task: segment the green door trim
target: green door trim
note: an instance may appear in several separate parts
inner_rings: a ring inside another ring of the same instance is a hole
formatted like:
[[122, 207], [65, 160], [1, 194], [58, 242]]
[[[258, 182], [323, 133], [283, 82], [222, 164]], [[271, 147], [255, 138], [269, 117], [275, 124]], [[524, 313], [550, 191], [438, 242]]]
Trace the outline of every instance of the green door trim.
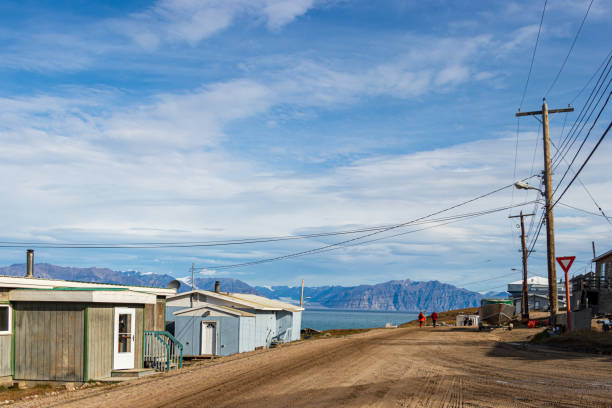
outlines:
[[84, 310], [84, 336], [83, 369], [83, 378], [84, 382], [89, 381], [89, 325], [89, 306], [86, 306]]
[[11, 305], [12, 316], [11, 317], [11, 331], [12, 329], [11, 338], [11, 375], [14, 380], [15, 374], [15, 354], [16, 348], [15, 335], [16, 337], [15, 328], [15, 310], [13, 306]]
[[[145, 311], [145, 307], [143, 304], [141, 316], [142, 314], [142, 327], [143, 331], [142, 332], [141, 353], [141, 363], [140, 368], [144, 368], [145, 340]], [[155, 309], [154, 307], [154, 311], [155, 313]], [[155, 320], [155, 315], [154, 318]]]

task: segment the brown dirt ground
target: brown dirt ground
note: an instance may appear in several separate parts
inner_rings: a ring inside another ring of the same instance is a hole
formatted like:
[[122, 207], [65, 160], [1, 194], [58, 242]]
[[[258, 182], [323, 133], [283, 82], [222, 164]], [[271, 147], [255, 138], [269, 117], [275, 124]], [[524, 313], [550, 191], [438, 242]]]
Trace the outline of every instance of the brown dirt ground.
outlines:
[[[457, 309], [449, 311], [438, 312], [439, 315], [438, 320], [438, 324], [442, 323], [450, 325], [455, 325], [457, 315], [462, 314], [466, 315], [473, 314], [478, 314], [480, 308], [476, 307], [470, 307], [472, 308]], [[400, 325], [400, 327], [414, 327], [418, 326], [418, 320], [415, 319], [409, 322]], [[432, 325], [431, 313], [426, 314], [427, 319], [425, 325]]]
[[284, 346], [270, 350], [197, 364], [177, 372], [150, 377], [119, 386], [88, 389], [16, 403], [15, 407], [148, 407], [389, 407], [535, 407], [539, 406], [596, 407], [612, 406], [612, 357], [566, 352], [524, 344], [538, 331], [526, 329], [479, 332], [470, 328], [443, 327], [435, 329], [421, 328], [380, 329], [345, 337], [327, 337]]

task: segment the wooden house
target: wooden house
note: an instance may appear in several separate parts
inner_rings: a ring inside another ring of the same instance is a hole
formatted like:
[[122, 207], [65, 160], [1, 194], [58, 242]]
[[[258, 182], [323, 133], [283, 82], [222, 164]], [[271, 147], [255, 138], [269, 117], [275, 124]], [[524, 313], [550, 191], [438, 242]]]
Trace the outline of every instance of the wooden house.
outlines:
[[145, 333], [162, 333], [165, 325], [165, 298], [176, 294], [176, 288], [154, 288], [78, 282], [26, 277], [0, 276], [0, 379], [4, 382], [20, 381], [29, 382], [81, 382], [108, 377], [118, 370], [143, 369], [147, 363], [160, 362], [147, 356], [147, 350], [158, 349], [154, 338], [148, 339]]
[[595, 257], [592, 261], [595, 265], [595, 272], [591, 272], [575, 276], [571, 281], [572, 285], [572, 310], [581, 310], [590, 309], [594, 315], [600, 314], [603, 315], [612, 313], [612, 250]]

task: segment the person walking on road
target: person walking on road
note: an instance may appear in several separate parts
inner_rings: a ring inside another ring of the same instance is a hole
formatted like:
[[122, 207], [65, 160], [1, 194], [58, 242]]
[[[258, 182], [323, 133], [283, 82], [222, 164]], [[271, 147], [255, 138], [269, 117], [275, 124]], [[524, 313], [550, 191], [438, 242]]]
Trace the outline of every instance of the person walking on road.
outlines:
[[432, 314], [431, 313], [431, 318], [433, 323], [433, 327], [435, 328], [437, 324], [437, 321], [439, 316], [434, 310]]
[[425, 323], [426, 318], [422, 310], [418, 316], [419, 326], [421, 328], [422, 328], [424, 321]]

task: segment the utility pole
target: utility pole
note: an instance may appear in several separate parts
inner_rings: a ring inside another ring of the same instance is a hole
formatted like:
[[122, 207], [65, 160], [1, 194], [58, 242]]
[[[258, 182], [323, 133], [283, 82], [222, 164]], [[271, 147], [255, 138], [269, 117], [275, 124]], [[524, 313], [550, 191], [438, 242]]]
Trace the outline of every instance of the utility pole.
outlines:
[[192, 264], [191, 270], [192, 274], [192, 278], [191, 281], [192, 291], [193, 291], [195, 286], [194, 283], [194, 272], [195, 266], [193, 262]]
[[302, 278], [301, 283], [301, 292], [300, 303], [300, 307], [303, 307], [303, 301], [304, 295], [303, 297], [304, 291], [304, 281]]
[[528, 279], [527, 264], [527, 257], [526, 240], [524, 222], [524, 217], [535, 215], [533, 214], [525, 214], [521, 211], [519, 216], [509, 216], [509, 218], [515, 218], [520, 217], [521, 236], [522, 252], [523, 276], [522, 294], [521, 303], [521, 307], [522, 319], [529, 320], [528, 290], [527, 279]]
[[547, 243], [547, 260], [548, 272], [549, 294], [549, 306], [551, 318], [551, 323], [554, 327], [557, 323], [556, 318], [558, 310], [558, 294], [557, 290], [554, 239], [554, 225], [552, 188], [549, 131], [549, 122], [548, 118], [549, 114], [568, 112], [572, 112], [575, 110], [570, 107], [563, 109], [548, 110], [546, 100], [544, 97], [541, 111], [523, 112], [516, 113], [516, 117], [525, 116], [541, 115], [541, 121], [543, 129], [544, 170], [544, 179], [545, 189], [544, 193], [545, 199], [545, 216]]

